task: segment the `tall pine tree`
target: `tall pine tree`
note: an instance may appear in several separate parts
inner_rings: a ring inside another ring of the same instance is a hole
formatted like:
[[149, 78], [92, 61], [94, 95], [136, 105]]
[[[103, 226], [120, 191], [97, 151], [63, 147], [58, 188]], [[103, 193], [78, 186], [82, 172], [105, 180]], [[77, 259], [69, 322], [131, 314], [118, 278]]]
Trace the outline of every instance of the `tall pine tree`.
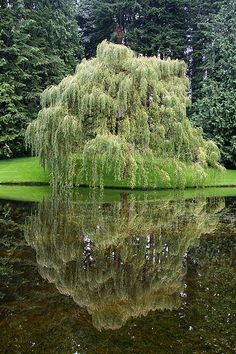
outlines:
[[205, 74], [204, 53], [206, 43], [208, 40], [210, 28], [206, 29], [203, 25], [209, 22], [209, 20], [213, 15], [218, 13], [222, 3], [222, 0], [204, 0], [200, 2], [197, 0], [187, 1], [187, 18], [188, 28], [187, 32], [188, 40], [188, 48], [187, 46], [188, 57], [189, 75], [191, 78], [191, 83], [192, 101], [194, 102], [198, 99], [199, 95], [199, 91], [201, 87]]
[[87, 57], [91, 57], [95, 55], [97, 46], [102, 40], [107, 39], [115, 42], [124, 41], [124, 36], [127, 32], [136, 15], [138, 17], [139, 12], [143, 10], [144, 5], [150, 1], [148, 0], [115, 0], [117, 1], [109, 0], [93, 0], [89, 1], [85, 0], [81, 0], [79, 6], [79, 12], [77, 18], [82, 31], [82, 39], [85, 49]]
[[236, 4], [234, 0], [224, 1], [221, 2], [221, 7], [217, 14], [206, 17], [199, 26], [204, 35], [205, 43], [202, 54], [203, 61], [201, 66], [203, 78], [200, 82], [197, 98], [193, 105], [193, 118], [198, 126], [202, 126], [206, 136], [216, 141], [221, 150], [224, 163], [228, 167], [236, 167], [236, 66], [236, 62], [235, 58], [236, 48]]
[[82, 29], [82, 37], [88, 58], [94, 55], [98, 44], [104, 39], [112, 40], [119, 43], [119, 36], [122, 35], [124, 44], [128, 45], [137, 52], [146, 55], [156, 55], [160, 54], [160, 57], [185, 58], [185, 52], [187, 44], [187, 0], [120, 0], [116, 1], [108, 0], [91, 0], [93, 1], [82, 0], [80, 4], [78, 19]]
[[187, 5], [188, 1], [184, 0], [148, 0], [139, 13], [135, 15], [132, 23], [127, 34], [126, 35], [128, 44], [136, 51], [145, 55], [159, 55], [162, 59], [167, 57], [185, 59], [187, 58], [186, 52], [187, 42]]
[[1, 0], [0, 5], [1, 16], [0, 31], [0, 63], [1, 69], [0, 84], [0, 158], [23, 155], [25, 151], [24, 142], [24, 131], [27, 123], [36, 117], [39, 105], [39, 95], [47, 86], [59, 82], [67, 74], [73, 71], [77, 59], [81, 57], [82, 51], [79, 38], [78, 24], [75, 19], [75, 2], [71, 0], [59, 0], [55, 1], [43, 0], [34, 1], [28, 0]]

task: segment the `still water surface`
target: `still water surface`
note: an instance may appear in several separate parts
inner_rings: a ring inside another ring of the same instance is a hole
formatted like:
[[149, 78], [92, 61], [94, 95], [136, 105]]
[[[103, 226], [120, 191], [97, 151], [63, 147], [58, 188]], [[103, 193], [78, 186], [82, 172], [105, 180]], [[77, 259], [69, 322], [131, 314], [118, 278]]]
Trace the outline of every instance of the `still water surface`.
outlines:
[[0, 223], [0, 353], [178, 353], [236, 353], [236, 278], [235, 274], [236, 216], [236, 198], [222, 197], [183, 199], [158, 199], [155, 193], [118, 193], [107, 192], [103, 195], [87, 191], [75, 196], [59, 196], [48, 198], [39, 203], [1, 200], [0, 205], [1, 216]]

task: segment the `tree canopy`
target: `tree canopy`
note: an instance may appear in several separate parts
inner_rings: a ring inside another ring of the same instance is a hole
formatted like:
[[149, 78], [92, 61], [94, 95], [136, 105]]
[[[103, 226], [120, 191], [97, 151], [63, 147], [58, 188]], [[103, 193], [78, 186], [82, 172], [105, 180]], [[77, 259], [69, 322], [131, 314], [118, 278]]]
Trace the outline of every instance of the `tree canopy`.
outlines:
[[[164, 164], [171, 163], [176, 175], [176, 182], [178, 187], [184, 187], [186, 182], [183, 173], [184, 163], [193, 164], [196, 181], [196, 186], [204, 183], [204, 167], [217, 167], [220, 156], [217, 146], [211, 141], [203, 140], [201, 129], [193, 128], [186, 115], [186, 109], [189, 104], [187, 93], [189, 82], [186, 76], [186, 66], [183, 61], [173, 60], [161, 60], [156, 57], [137, 57], [134, 52], [125, 46], [112, 44], [104, 41], [97, 47], [97, 57], [91, 60], [84, 60], [78, 66], [75, 74], [62, 80], [59, 85], [47, 88], [42, 95], [41, 101], [42, 109], [39, 113], [37, 120], [30, 124], [27, 130], [27, 140], [33, 151], [39, 156], [43, 166], [48, 168], [51, 175], [51, 181], [53, 185], [71, 185], [76, 177], [78, 183], [80, 171], [75, 171], [76, 157], [82, 156], [82, 165], [80, 169], [84, 171], [88, 184], [94, 186], [102, 186], [104, 173], [110, 172], [115, 180], [127, 179], [131, 186], [150, 186], [149, 173], [154, 170], [156, 175], [167, 181], [169, 177]], [[139, 180], [137, 180], [137, 170], [141, 171]], [[155, 180], [152, 186], [157, 187]]]

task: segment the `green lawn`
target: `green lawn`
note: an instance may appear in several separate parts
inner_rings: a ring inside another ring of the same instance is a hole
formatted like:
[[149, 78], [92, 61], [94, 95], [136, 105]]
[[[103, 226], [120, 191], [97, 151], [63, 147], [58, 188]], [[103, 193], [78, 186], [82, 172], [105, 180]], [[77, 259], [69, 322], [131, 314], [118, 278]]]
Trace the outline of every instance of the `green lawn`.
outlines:
[[[40, 184], [44, 184], [48, 183], [48, 176], [42, 169], [39, 165], [37, 158], [33, 157], [25, 157], [27, 158], [22, 158], [6, 160], [0, 160], [0, 184]], [[208, 177], [206, 182], [206, 186], [236, 186], [236, 170], [226, 170], [224, 173], [216, 172], [212, 169], [207, 169]], [[116, 187], [127, 187], [127, 185], [124, 181], [123, 183], [113, 181], [111, 177], [107, 176], [105, 179], [105, 186]], [[186, 174], [189, 180], [188, 187], [191, 187], [191, 177], [189, 172], [189, 176]], [[163, 185], [160, 187], [165, 188], [165, 186]]]
[[37, 158], [33, 157], [26, 157], [24, 158], [20, 158], [5, 160], [0, 160], [0, 184], [7, 183], [19, 183], [23, 184], [36, 183], [48, 183], [48, 176], [39, 165]]
[[[215, 171], [213, 170], [209, 170], [208, 175], [208, 177], [206, 181], [206, 186], [236, 186], [236, 170], [226, 170], [225, 172], [221, 173], [218, 172], [214, 177]], [[213, 183], [210, 182], [213, 181]]]

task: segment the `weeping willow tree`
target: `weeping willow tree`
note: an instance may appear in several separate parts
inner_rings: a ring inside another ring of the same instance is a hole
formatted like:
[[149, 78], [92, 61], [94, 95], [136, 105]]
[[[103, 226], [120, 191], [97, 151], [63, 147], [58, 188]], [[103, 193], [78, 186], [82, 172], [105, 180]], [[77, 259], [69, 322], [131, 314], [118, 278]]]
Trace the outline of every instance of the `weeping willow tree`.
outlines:
[[61, 293], [72, 297], [79, 306], [86, 307], [92, 318], [94, 326], [98, 329], [119, 329], [129, 318], [146, 315], [151, 311], [179, 308], [181, 301], [180, 293], [184, 290], [184, 276], [186, 272], [184, 260], [189, 249], [198, 245], [200, 234], [213, 231], [216, 227], [218, 222], [217, 213], [224, 208], [224, 199], [206, 199], [182, 201], [146, 201], [138, 202], [131, 196], [124, 194], [120, 202], [112, 203], [73, 202], [63, 197], [50, 199], [41, 203], [38, 213], [29, 219], [25, 228], [25, 235], [28, 243], [35, 249], [39, 271], [43, 278], [54, 284]]
[[42, 95], [41, 101], [42, 107], [37, 119], [29, 125], [26, 135], [27, 141], [35, 154], [39, 156], [43, 166], [49, 170], [52, 184], [56, 186], [72, 185], [74, 183], [87, 183], [92, 186], [104, 186], [104, 174], [111, 174], [114, 181], [126, 180], [129, 186], [159, 187], [160, 181], [167, 183], [171, 180], [169, 170], [174, 171], [175, 187], [183, 187], [187, 184], [183, 168], [189, 163], [194, 180], [193, 185], [203, 185], [206, 177], [204, 170], [207, 166], [219, 167], [219, 150], [213, 142], [204, 140], [201, 129], [193, 128], [186, 115], [186, 108], [190, 103], [187, 93], [189, 82], [186, 76], [186, 66], [183, 61], [173, 60], [161, 60], [156, 57], [137, 57], [134, 52], [125, 46], [112, 44], [105, 41], [98, 45], [96, 59], [81, 61], [74, 75], [66, 77], [59, 85], [47, 88]]

